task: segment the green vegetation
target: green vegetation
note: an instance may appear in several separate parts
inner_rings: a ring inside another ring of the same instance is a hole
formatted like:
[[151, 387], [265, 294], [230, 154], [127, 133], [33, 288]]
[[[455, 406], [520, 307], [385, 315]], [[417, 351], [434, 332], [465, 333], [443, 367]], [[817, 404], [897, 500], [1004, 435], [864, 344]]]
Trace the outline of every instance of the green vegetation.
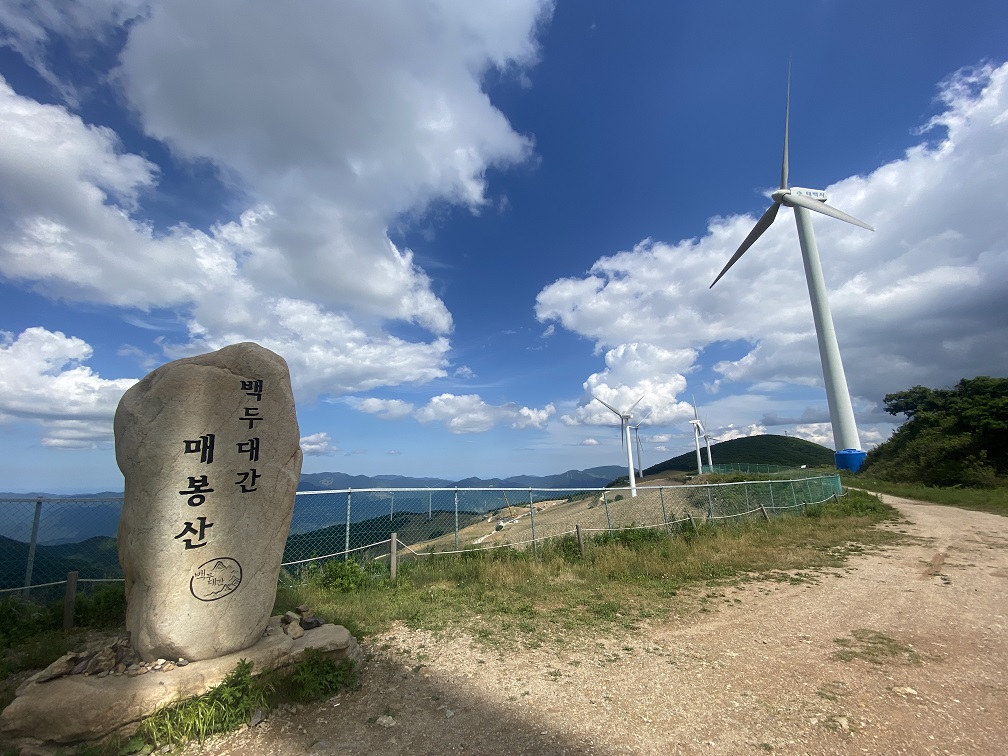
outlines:
[[375, 562], [345, 567], [346, 575], [325, 567], [302, 572], [296, 584], [280, 587], [276, 609], [283, 612], [304, 603], [360, 636], [380, 632], [399, 620], [411, 627], [439, 631], [462, 627], [498, 647], [525, 644], [565, 643], [583, 634], [633, 629], [648, 618], [665, 619], [695, 604], [686, 588], [746, 580], [759, 575], [791, 579], [788, 573], [838, 567], [852, 548], [887, 542], [893, 537], [871, 526], [895, 516], [893, 510], [868, 493], [853, 491], [838, 501], [806, 508], [804, 515], [776, 517], [769, 522], [756, 518], [734, 525], [687, 527], [669, 536], [661, 529], [624, 530], [587, 539], [583, 558], [572, 536], [542, 543], [537, 553], [511, 549], [438, 555], [401, 562], [396, 582], [389, 581], [386, 567]]
[[909, 499], [1008, 516], [1008, 486], [1003, 486], [988, 488], [946, 487], [925, 486], [918, 483], [901, 483], [881, 480], [866, 474], [853, 474], [844, 472], [841, 476], [845, 484], [878, 493], [882, 493]]
[[244, 660], [217, 686], [203, 695], [174, 703], [159, 710], [145, 720], [140, 730], [120, 752], [135, 752], [148, 745], [155, 749], [196, 740], [202, 743], [211, 735], [233, 731], [257, 717], [264, 717], [267, 711], [285, 702], [295, 700], [305, 702], [323, 699], [342, 689], [357, 687], [357, 674], [349, 662], [335, 662], [316, 649], [306, 649], [304, 656], [291, 670], [278, 670], [253, 677], [253, 664]]
[[0, 601], [0, 710], [13, 700], [15, 690], [25, 672], [43, 668], [78, 645], [82, 635], [88, 631], [122, 627], [125, 622], [125, 599], [122, 584], [115, 584], [97, 589], [93, 594], [78, 593], [75, 609], [75, 629], [68, 633], [63, 631], [63, 601], [42, 605], [13, 595]]
[[[898, 535], [873, 527], [896, 514], [872, 494], [853, 490], [839, 500], [806, 507], [801, 514], [777, 517], [768, 522], [757, 516], [735, 524], [681, 528], [671, 533], [651, 528], [621, 530], [586, 539], [583, 556], [573, 536], [543, 542], [537, 550], [505, 549], [444, 554], [402, 561], [394, 583], [382, 561], [331, 561], [284, 575], [274, 611], [282, 612], [307, 602], [319, 616], [346, 626], [357, 638], [382, 631], [397, 622], [437, 632], [465, 631], [496, 649], [566, 645], [579, 639], [609, 632], [630, 632], [650, 621], [663, 621], [692, 610], [705, 611], [713, 601], [730, 602], [726, 588], [742, 590], [753, 579], [812, 582], [820, 571], [839, 568], [850, 553], [893, 541]], [[199, 698], [178, 702], [152, 715], [132, 740], [108, 745], [116, 751], [88, 749], [89, 754], [142, 752], [232, 729], [286, 701], [315, 700], [357, 683], [353, 669], [311, 652], [292, 670], [255, 676], [250, 664], [240, 664], [219, 687]], [[13, 600], [0, 606], [5, 633], [5, 678], [12, 688], [19, 681], [14, 669], [42, 668], [80, 640], [55, 628], [58, 606], [40, 607]], [[122, 625], [122, 605], [112, 596], [118, 585], [81, 602], [80, 616], [93, 623]], [[32, 652], [31, 637], [40, 631], [58, 643]]]
[[912, 483], [936, 486], [994, 487], [1008, 485], [1008, 379], [982, 376], [963, 380], [950, 389], [932, 389], [920, 386], [884, 396], [884, 407], [892, 415], [906, 415], [907, 420], [888, 440], [869, 453], [862, 471], [875, 478], [894, 483]]
[[[834, 452], [820, 445], [798, 438], [774, 435], [762, 435], [724, 441], [712, 445], [712, 459], [717, 464], [748, 463], [768, 464], [784, 467], [801, 467], [834, 466]], [[671, 471], [696, 472], [696, 452], [689, 452], [643, 470], [646, 476]], [[703, 459], [706, 464], [706, 450]]]
[[902, 643], [882, 633], [868, 629], [854, 629], [849, 637], [836, 638], [833, 642], [842, 649], [833, 654], [831, 658], [842, 661], [850, 661], [857, 659], [878, 665], [888, 662], [917, 666], [922, 663], [921, 655], [910, 646]]

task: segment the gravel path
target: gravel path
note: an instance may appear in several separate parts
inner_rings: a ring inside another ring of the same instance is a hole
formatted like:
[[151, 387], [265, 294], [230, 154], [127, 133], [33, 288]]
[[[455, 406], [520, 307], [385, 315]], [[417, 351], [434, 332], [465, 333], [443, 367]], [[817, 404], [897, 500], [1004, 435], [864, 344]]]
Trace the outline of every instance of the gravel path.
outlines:
[[186, 751], [191, 754], [587, 754], [1004, 754], [1008, 745], [1008, 518], [885, 497], [908, 521], [885, 526], [910, 535], [909, 543], [851, 557], [844, 568], [816, 575], [813, 583], [749, 582], [708, 592], [705, 611], [622, 638], [599, 638], [558, 651], [554, 646], [504, 654], [473, 645], [464, 637], [446, 639], [401, 629], [367, 640], [362, 690], [338, 695], [326, 702], [279, 713], [257, 727]]

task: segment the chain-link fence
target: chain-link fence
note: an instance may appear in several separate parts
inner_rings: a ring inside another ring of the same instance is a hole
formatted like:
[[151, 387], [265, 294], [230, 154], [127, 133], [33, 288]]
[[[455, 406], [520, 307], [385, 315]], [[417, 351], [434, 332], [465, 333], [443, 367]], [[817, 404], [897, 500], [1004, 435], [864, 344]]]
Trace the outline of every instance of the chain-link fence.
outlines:
[[[298, 493], [283, 559], [285, 573], [293, 575], [310, 563], [327, 559], [370, 559], [387, 553], [393, 532], [398, 543], [418, 555], [496, 548], [532, 548], [546, 540], [574, 533], [578, 527], [585, 534], [633, 528], [658, 528], [670, 531], [683, 525], [771, 517], [827, 500], [842, 493], [840, 477], [836, 474], [731, 483], [636, 488], [636, 496], [627, 488], [585, 489], [530, 489], [472, 488], [342, 490]], [[39, 589], [64, 584], [70, 571], [77, 572], [80, 584], [122, 578], [115, 538], [122, 499], [0, 499], [0, 595], [39, 595]]]
[[807, 474], [815, 476], [822, 475], [821, 471], [809, 472], [805, 467], [789, 466], [782, 466], [758, 463], [724, 463], [726, 464], [702, 465], [702, 473], [724, 474], [741, 473], [764, 474], [789, 474], [795, 477], [802, 477]]

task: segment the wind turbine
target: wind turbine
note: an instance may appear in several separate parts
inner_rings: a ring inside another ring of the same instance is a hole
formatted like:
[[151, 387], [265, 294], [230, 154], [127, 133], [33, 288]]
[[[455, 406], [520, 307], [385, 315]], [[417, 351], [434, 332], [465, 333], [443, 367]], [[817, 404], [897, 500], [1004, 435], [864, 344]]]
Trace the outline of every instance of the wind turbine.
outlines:
[[785, 129], [780, 188], [772, 194], [773, 203], [766, 211], [713, 282], [711, 288], [772, 224], [782, 204], [794, 209], [798, 234], [815, 325], [836, 451], [835, 460], [838, 469], [858, 470], [867, 454], [862, 451], [828, 301], [825, 284], [809, 211], [817, 212], [874, 231], [873, 227], [826, 204], [827, 194], [821, 190], [788, 187], [788, 150], [790, 95], [790, 75], [789, 71], [785, 121]]
[[702, 424], [698, 415], [694, 398], [693, 404], [694, 414], [694, 419], [689, 422], [694, 427], [694, 436], [695, 444], [698, 475], [702, 475], [702, 463], [700, 447], [700, 439], [702, 431]]
[[650, 408], [637, 424], [630, 426], [633, 429], [636, 442], [637, 452], [637, 457], [639, 474], [642, 478], [643, 476], [642, 448], [639, 436], [639, 427], [651, 412]]
[[712, 468], [711, 446], [710, 441], [713, 437], [701, 423], [701, 428], [706, 447], [707, 465]]
[[593, 395], [593, 398], [601, 403], [615, 414], [620, 417], [621, 425], [620, 431], [621, 435], [621, 444], [625, 440], [627, 450], [628, 464], [628, 472], [631, 498], [637, 496], [632, 453], [631, 438], [629, 421], [632, 417], [632, 410], [644, 399], [643, 394], [626, 412], [621, 412], [607, 403]]

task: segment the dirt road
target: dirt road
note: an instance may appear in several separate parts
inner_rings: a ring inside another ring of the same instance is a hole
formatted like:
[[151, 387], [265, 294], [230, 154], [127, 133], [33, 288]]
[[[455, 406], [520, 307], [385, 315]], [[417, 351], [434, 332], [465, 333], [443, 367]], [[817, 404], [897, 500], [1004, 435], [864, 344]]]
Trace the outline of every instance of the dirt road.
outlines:
[[749, 583], [708, 592], [709, 610], [672, 623], [653, 626], [632, 637], [592, 639], [561, 650], [549, 646], [505, 654], [471, 644], [467, 638], [442, 638], [400, 629], [367, 641], [362, 689], [318, 704], [276, 714], [258, 727], [186, 751], [203, 754], [687, 754], [1002, 754], [1008, 752], [1008, 518], [911, 502], [887, 496], [908, 521], [888, 526], [912, 536], [911, 543], [852, 557], [843, 569], [817, 575], [815, 583]]

